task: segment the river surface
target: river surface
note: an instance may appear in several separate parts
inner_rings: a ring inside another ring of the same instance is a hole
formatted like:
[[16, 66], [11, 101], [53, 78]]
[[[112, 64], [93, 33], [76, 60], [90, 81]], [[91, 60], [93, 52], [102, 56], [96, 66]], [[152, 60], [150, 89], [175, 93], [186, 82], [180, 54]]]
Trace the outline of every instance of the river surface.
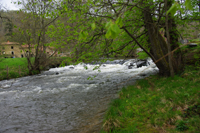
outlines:
[[[132, 61], [135, 66], [134, 59], [128, 60], [124, 63], [120, 60], [111, 61], [101, 65], [99, 69], [93, 70], [96, 65], [86, 64], [79, 64], [75, 66], [67, 66], [60, 68], [53, 68], [48, 71], [45, 71], [38, 75], [24, 77], [15, 79], [0, 81], [0, 133], [90, 133], [99, 132], [102, 126], [105, 113], [110, 101], [115, 98], [117, 98], [117, 94], [122, 87], [133, 83], [138, 79], [144, 78], [144, 77], [158, 72], [158, 67], [157, 69], [150, 59], [148, 62], [152, 66], [143, 66], [139, 68], [134, 67], [128, 70], [128, 66]], [[132, 80], [127, 81], [130, 77]]]

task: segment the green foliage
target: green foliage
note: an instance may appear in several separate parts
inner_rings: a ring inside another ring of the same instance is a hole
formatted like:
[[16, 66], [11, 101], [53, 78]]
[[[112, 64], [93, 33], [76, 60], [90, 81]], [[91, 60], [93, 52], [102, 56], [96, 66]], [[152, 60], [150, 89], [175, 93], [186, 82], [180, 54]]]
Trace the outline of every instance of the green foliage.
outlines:
[[41, 73], [37, 70], [35, 70], [31, 71], [32, 76], [33, 75]]
[[[117, 24], [117, 23], [110, 21], [106, 23], [105, 28], [107, 29], [106, 36], [105, 34], [106, 38], [110, 39], [114, 39], [118, 36], [121, 31]], [[120, 23], [122, 22], [118, 22], [121, 20], [116, 21], [119, 23]]]
[[123, 25], [123, 21], [121, 17], [118, 17], [116, 21], [116, 24], [120, 26], [121, 28]]
[[138, 59], [147, 59], [149, 57], [146, 53], [142, 51], [143, 52], [138, 52], [137, 55], [138, 55]]
[[9, 71], [9, 77], [13, 78], [17, 78], [21, 76], [18, 74], [20, 73], [11, 71], [10, 73]]
[[[159, 1], [146, 1], [139, 6], [142, 9], [138, 9], [138, 6], [129, 7], [125, 5], [123, 6], [119, 4], [113, 3], [109, 3], [113, 5], [108, 5], [103, 1], [98, 0], [96, 1], [86, 1], [88, 2], [75, 1], [72, 5], [67, 1], [61, 2], [62, 10], [56, 10], [53, 14], [49, 15], [53, 18], [56, 18], [59, 13], [60, 17], [56, 22], [48, 27], [46, 34], [51, 38], [49, 45], [58, 48], [65, 48], [71, 53], [72, 57], [66, 60], [70, 62], [83, 62], [100, 61], [100, 58], [107, 58], [133, 56], [134, 50], [136, 49], [137, 45], [130, 36], [124, 30], [125, 27], [129, 31], [146, 50], [149, 51], [151, 46], [149, 43], [149, 38], [147, 34], [147, 29], [145, 29], [146, 20], [144, 20], [144, 12], [140, 10], [148, 7], [150, 12], [152, 12], [152, 17], [158, 28], [163, 27], [163, 22], [165, 21], [164, 4]], [[173, 1], [174, 3], [167, 13], [175, 15], [178, 10], [182, 11], [183, 9], [185, 10], [183, 3], [180, 4]], [[173, 17], [177, 25], [181, 23], [179, 14], [177, 14], [177, 18]], [[159, 16], [155, 14], [155, 8], [160, 10]], [[148, 56], [142, 53], [139, 57], [143, 58], [142, 59]], [[194, 4], [191, 5], [194, 7]], [[125, 1], [121, 1], [122, 3]]]
[[171, 13], [172, 16], [174, 16], [174, 15], [179, 8], [179, 4], [177, 2], [173, 4], [167, 12], [168, 13], [166, 14]]
[[96, 27], [95, 23], [92, 23], [91, 26], [94, 31]]
[[192, 1], [190, 0], [186, 0], [185, 3], [186, 10], [187, 9], [192, 10], [193, 9], [192, 5]]
[[[167, 12], [168, 13], [166, 14], [171, 13], [172, 16], [174, 16], [177, 11], [180, 10], [183, 14], [183, 8], [182, 8], [180, 3], [176, 2], [174, 2], [174, 3]], [[192, 10], [193, 9], [192, 2], [191, 0], [186, 0], [184, 4], [186, 10]]]
[[81, 39], [85, 40], [87, 38], [88, 34], [88, 32], [86, 31], [81, 31], [79, 36], [79, 40], [83, 40]]
[[13, 24], [11, 22], [7, 22], [6, 24], [5, 31], [9, 30], [7, 31], [9, 32], [5, 35], [7, 36], [11, 36], [12, 34], [13, 28]]

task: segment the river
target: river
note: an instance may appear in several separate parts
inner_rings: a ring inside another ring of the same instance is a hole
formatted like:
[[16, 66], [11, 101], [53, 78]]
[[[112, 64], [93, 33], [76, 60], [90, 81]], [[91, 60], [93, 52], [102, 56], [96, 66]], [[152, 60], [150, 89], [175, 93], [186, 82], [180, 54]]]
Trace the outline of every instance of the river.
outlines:
[[[103, 123], [104, 116], [109, 103], [112, 99], [117, 98], [117, 94], [122, 87], [133, 83], [137, 80], [158, 72], [158, 68], [152, 62], [149, 58], [148, 63], [152, 66], [143, 66], [139, 68], [135, 68], [135, 59], [128, 59], [123, 64], [122, 60], [111, 61], [101, 65], [97, 71], [92, 69], [97, 65], [86, 64], [82, 63], [75, 66], [67, 66], [59, 68], [53, 68], [48, 71], [45, 71], [38, 75], [24, 77], [15, 79], [0, 81], [0, 133], [90, 133], [99, 132]], [[131, 62], [134, 65], [132, 69], [127, 69]], [[131, 79], [127, 81], [130, 77]]]

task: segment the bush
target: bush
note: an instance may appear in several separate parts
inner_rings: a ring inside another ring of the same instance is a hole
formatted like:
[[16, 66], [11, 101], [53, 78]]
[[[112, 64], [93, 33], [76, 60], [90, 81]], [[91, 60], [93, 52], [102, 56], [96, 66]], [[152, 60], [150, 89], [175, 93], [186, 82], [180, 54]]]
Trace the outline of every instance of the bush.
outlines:
[[138, 57], [138, 59], [145, 59], [149, 57], [146, 53], [142, 51], [142, 52], [137, 53]]
[[9, 77], [16, 78], [20, 77], [19, 76], [19, 73], [15, 72], [9, 72]]

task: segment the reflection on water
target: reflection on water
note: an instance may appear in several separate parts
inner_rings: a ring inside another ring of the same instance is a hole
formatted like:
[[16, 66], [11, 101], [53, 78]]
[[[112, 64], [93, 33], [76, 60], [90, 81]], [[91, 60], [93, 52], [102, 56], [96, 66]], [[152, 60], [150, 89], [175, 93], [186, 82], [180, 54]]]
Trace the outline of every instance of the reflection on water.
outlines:
[[[128, 65], [135, 60], [129, 60], [122, 65], [120, 64], [105, 64], [100, 67], [100, 72], [97, 70], [93, 70], [94, 65], [84, 64], [79, 64], [72, 69], [72, 66], [68, 66], [61, 68], [55, 68], [38, 75], [9, 80], [0, 81], [0, 132], [5, 133], [52, 133], [82, 133], [99, 132], [107, 106], [110, 100], [117, 97], [117, 93], [123, 84], [118, 83], [125, 81], [129, 78], [136, 75], [133, 79], [126, 83], [126, 85], [133, 83], [136, 79], [143, 78], [137, 74], [145, 69], [147, 67], [128, 69]], [[147, 76], [150, 74], [154, 74], [159, 70], [153, 66], [143, 72]], [[86, 65], [88, 69], [83, 69]], [[114, 61], [118, 63], [119, 61]]]

